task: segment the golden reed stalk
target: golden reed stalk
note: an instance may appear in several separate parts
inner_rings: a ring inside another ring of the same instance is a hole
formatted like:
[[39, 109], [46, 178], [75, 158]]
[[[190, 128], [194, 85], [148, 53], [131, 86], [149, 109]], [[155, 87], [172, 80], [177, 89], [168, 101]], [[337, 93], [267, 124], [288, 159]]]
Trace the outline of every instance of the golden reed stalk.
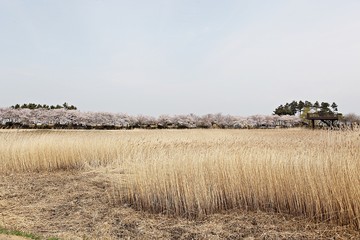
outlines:
[[343, 225], [350, 225], [359, 230], [360, 225], [360, 136], [358, 131], [338, 132], [316, 131], [295, 129], [290, 130], [206, 130], [102, 131], [0, 131], [0, 170], [3, 174], [27, 171], [51, 171], [59, 169], [80, 169], [87, 165], [94, 166], [118, 166], [125, 169], [124, 178], [118, 185], [120, 189], [119, 201], [130, 205], [137, 209], [153, 212], [193, 218], [234, 208], [282, 212], [297, 215], [302, 215], [320, 221], [328, 221]]

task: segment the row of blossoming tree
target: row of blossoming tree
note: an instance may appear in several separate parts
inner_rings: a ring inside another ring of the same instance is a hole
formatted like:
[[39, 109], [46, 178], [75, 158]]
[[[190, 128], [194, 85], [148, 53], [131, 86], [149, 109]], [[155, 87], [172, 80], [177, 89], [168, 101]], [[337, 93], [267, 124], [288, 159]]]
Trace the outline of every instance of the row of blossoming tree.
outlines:
[[173, 116], [165, 115], [155, 118], [155, 117], [139, 115], [140, 116], [132, 116], [125, 114], [118, 114], [102, 112], [82, 112], [77, 110], [55, 109], [30, 109], [24, 108], [20, 109], [8, 108], [0, 108], [0, 128], [57, 128], [61, 129], [65, 128], [74, 129], [131, 129], [135, 128], [156, 129], [181, 129], [204, 128], [262, 128], [289, 127], [299, 126], [302, 120], [296, 116], [285, 116], [271, 115], [267, 116], [261, 115], [257, 115], [246, 117], [242, 117], [218, 114], [210, 114], [199, 116], [193, 114], [185, 115], [175, 115]]

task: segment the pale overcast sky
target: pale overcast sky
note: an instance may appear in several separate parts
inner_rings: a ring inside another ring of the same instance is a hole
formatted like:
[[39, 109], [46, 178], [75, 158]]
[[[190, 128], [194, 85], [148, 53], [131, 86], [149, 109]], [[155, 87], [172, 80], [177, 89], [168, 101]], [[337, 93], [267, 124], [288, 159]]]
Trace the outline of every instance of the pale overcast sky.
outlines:
[[66, 102], [76, 105], [81, 111], [104, 111], [157, 116], [161, 114], [194, 114], [219, 113], [246, 116], [256, 114], [270, 114], [278, 105], [294, 100], [326, 101], [338, 103], [340, 110], [344, 113], [354, 112], [359, 114], [360, 90], [360, 0], [302, 0], [264, 1], [250, 0], [246, 1], [192, 0], [125, 0], [63, 0], [59, 1], [37, 0], [0, 0], [0, 107], [27, 102], [54, 104]]

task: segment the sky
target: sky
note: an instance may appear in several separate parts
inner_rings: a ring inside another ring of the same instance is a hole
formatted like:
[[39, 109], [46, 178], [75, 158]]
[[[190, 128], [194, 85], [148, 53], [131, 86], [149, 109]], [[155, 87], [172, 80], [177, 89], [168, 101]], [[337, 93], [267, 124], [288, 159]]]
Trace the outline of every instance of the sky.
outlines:
[[245, 116], [257, 114], [271, 114], [278, 105], [295, 100], [337, 102], [342, 113], [360, 113], [360, 1], [356, 0], [301, 0], [247, 1], [233, 0], [142, 0], [64, 0], [60, 1], [46, 0], [0, 0], [0, 107], [31, 102], [45, 104], [60, 104], [67, 102], [76, 106], [82, 111], [98, 111], [156, 116], [164, 114], [199, 114], [218, 113]]

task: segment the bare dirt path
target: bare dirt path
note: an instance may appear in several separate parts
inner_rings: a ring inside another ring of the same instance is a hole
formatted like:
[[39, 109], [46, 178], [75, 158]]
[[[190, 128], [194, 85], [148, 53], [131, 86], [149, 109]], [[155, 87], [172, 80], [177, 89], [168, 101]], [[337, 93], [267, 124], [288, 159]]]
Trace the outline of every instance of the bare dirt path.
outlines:
[[[323, 223], [317, 224], [301, 218], [282, 214], [259, 212], [250, 212], [235, 210], [209, 216], [200, 220], [189, 220], [181, 218], [174, 218], [161, 215], [138, 212], [126, 206], [120, 205], [113, 201], [112, 185], [107, 174], [99, 172], [55, 172], [51, 173], [33, 173], [6, 175], [0, 175], [0, 226], [10, 229], [15, 229], [46, 237], [57, 237], [61, 239], [194, 239], [360, 239], [360, 232], [343, 227]], [[0, 239], [20, 240], [20, 238], [5, 236], [0, 236]]]
[[28, 238], [21, 237], [17, 236], [6, 235], [4, 234], [0, 234], [0, 240], [27, 240]]

